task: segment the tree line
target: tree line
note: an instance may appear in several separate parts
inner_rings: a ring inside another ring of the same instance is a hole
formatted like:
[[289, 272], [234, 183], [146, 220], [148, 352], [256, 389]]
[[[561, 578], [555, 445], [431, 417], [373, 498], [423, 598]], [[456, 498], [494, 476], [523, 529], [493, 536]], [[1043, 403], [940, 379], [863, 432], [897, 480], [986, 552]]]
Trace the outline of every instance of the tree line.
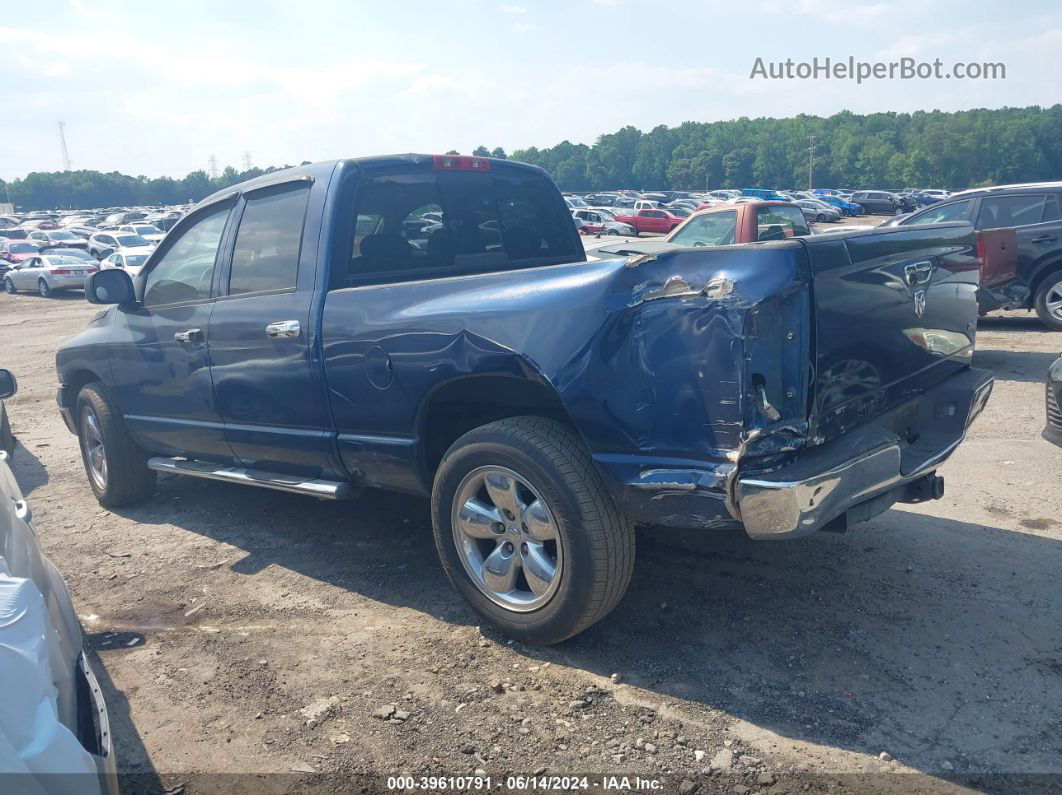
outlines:
[[[1027, 181], [1062, 180], [1062, 105], [951, 112], [879, 113], [860, 115], [846, 111], [827, 117], [801, 115], [791, 118], [748, 118], [719, 122], [686, 122], [674, 128], [660, 125], [645, 133], [632, 126], [599, 136], [592, 146], [562, 141], [553, 147], [516, 150], [507, 157], [541, 166], [551, 174], [563, 190], [640, 189], [696, 189], [759, 187], [807, 187], [811, 167], [813, 184], [818, 187], [875, 188], [929, 187], [952, 189]], [[230, 166], [214, 179], [200, 169], [180, 179], [88, 171], [34, 172], [6, 184], [0, 179], [0, 201], [12, 201], [20, 210], [172, 204], [196, 201], [221, 188], [279, 168], [236, 170]], [[479, 146], [471, 154], [506, 158], [504, 149]]]

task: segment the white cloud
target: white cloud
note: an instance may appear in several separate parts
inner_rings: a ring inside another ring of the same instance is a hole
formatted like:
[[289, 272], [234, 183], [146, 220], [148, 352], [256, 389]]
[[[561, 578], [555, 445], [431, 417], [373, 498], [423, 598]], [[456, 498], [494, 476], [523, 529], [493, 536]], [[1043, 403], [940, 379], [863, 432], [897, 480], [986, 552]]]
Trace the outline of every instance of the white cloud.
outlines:
[[528, 8], [518, 5], [502, 4], [500, 8], [501, 11], [506, 14], [517, 15], [521, 15], [526, 14]]
[[877, 23], [897, 7], [895, 3], [889, 2], [849, 3], [840, 3], [835, 0], [760, 0], [759, 10], [770, 15], [780, 15], [791, 16], [795, 14], [812, 17], [824, 23], [860, 26], [867, 26]]

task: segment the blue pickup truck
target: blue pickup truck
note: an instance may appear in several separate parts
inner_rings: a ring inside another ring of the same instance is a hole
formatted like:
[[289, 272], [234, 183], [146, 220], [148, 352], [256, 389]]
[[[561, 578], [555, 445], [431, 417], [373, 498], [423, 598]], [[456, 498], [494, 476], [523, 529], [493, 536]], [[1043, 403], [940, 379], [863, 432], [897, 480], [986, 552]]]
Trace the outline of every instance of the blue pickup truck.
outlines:
[[342, 500], [374, 487], [430, 497], [437, 552], [455, 587], [485, 619], [511, 636], [540, 644], [564, 640], [602, 618], [621, 599], [633, 570], [635, 524], [699, 529], [741, 528], [754, 539], [784, 539], [822, 530], [840, 531], [900, 503], [941, 497], [937, 467], [958, 445], [990, 394], [991, 377], [970, 367], [977, 316], [978, 261], [973, 229], [966, 224], [854, 230], [754, 244], [687, 248], [588, 262], [560, 192], [542, 170], [513, 162], [471, 157], [407, 155], [335, 161], [276, 172], [221, 191], [201, 202], [174, 227], [135, 278], [117, 269], [99, 271], [85, 285], [89, 301], [109, 306], [57, 352], [58, 403], [68, 428], [78, 436], [89, 483], [102, 506], [116, 506], [150, 497], [159, 471]]

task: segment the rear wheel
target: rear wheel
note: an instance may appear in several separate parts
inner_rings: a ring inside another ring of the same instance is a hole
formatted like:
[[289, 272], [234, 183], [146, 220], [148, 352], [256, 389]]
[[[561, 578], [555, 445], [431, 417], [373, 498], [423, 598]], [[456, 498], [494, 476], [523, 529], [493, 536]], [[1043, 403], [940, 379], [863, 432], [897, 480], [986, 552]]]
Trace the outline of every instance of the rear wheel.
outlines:
[[432, 497], [432, 516], [437, 548], [446, 573], [457, 590], [482, 617], [506, 635], [531, 643], [556, 643], [577, 634], [605, 616], [622, 597], [629, 582], [634, 562], [633, 524], [618, 512], [580, 439], [566, 426], [544, 418], [527, 416], [502, 420], [474, 429], [457, 440], [444, 457], [436, 475]]
[[9, 294], [16, 294], [17, 290], [11, 278], [6, 276], [4, 284], [5, 291]]
[[816, 217], [816, 221], [820, 223], [824, 223], [827, 220], [825, 215], [823, 214], [818, 214]]
[[127, 432], [118, 414], [111, 406], [101, 385], [95, 382], [84, 387], [78, 395], [76, 410], [80, 448], [89, 483], [99, 503], [105, 507], [115, 507], [139, 501], [151, 495], [156, 485], [156, 473], [146, 466], [147, 456]]
[[47, 298], [51, 297], [52, 292], [46, 281], [43, 278], [38, 280], [38, 292], [41, 297]]
[[1041, 322], [1050, 329], [1062, 332], [1062, 270], [1058, 270], [1045, 277], [1038, 288], [1034, 300], [1034, 308]]

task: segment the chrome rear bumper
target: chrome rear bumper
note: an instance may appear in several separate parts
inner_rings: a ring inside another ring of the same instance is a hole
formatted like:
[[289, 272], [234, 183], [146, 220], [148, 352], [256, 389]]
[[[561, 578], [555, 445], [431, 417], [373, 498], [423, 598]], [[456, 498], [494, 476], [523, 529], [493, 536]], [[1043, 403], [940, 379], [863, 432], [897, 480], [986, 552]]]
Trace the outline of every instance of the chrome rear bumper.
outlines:
[[859, 505], [910, 484], [928, 474], [947, 459], [965, 437], [966, 430], [983, 409], [992, 389], [992, 374], [972, 368], [955, 375], [919, 396], [920, 440], [910, 444], [891, 431], [875, 424], [856, 429], [819, 447], [808, 450], [795, 463], [759, 476], [739, 476], [736, 486], [736, 500], [747, 535], [760, 540], [790, 538], [810, 534]]

